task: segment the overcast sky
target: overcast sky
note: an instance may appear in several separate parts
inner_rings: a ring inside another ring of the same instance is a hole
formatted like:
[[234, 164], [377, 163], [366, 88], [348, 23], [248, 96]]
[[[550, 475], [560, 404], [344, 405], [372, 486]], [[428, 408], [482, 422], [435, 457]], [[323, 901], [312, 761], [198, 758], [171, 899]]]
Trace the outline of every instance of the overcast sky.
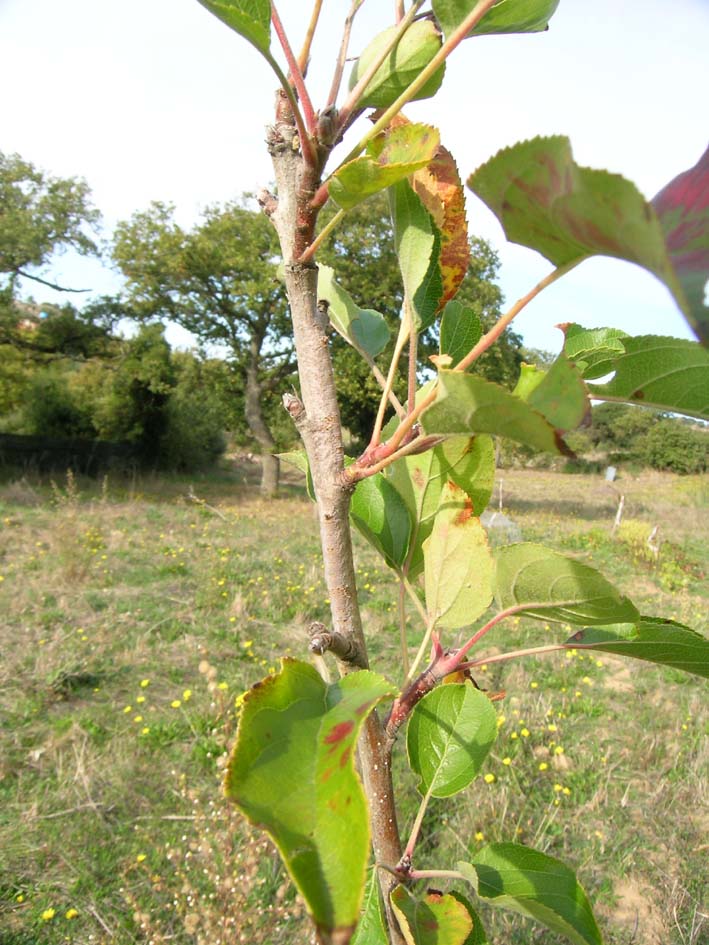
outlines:
[[[207, 204], [231, 199], [269, 183], [272, 176], [262, 140], [272, 112], [274, 80], [256, 51], [193, 0], [123, 0], [119, 3], [73, 0], [0, 0], [0, 150], [16, 153], [55, 175], [86, 177], [103, 217], [106, 237], [116, 223], [156, 199], [176, 204], [179, 222], [189, 226]], [[444, 143], [454, 152], [464, 177], [500, 148], [539, 134], [569, 134], [578, 163], [625, 174], [650, 198], [669, 180], [696, 162], [707, 145], [707, 91], [709, 83], [709, 0], [562, 0], [548, 32], [516, 37], [482, 37], [466, 41], [452, 57], [441, 93], [434, 99], [408, 108], [410, 117], [438, 125]], [[613, 324], [635, 334], [648, 332], [693, 337], [663, 285], [639, 268], [613, 260], [589, 260], [527, 307], [516, 326], [529, 346], [558, 350], [562, 338], [552, 325], [568, 320], [590, 325]], [[487, 237], [501, 254], [501, 285], [510, 303], [550, 271], [550, 264], [528, 249], [506, 245], [501, 229], [487, 209], [471, 194], [467, 195], [470, 232]], [[316, 107], [324, 101], [348, 0], [326, 0], [324, 20], [314, 48], [310, 79]], [[121, 281], [97, 264], [62, 256], [44, 274], [63, 284], [92, 287], [96, 294], [118, 290]], [[392, 1], [367, 0], [359, 17], [350, 51], [357, 53], [371, 34], [390, 24]], [[298, 48], [311, 6], [310, 0], [279, 0], [281, 14]], [[52, 301], [51, 295], [33, 288], [36, 298]]]

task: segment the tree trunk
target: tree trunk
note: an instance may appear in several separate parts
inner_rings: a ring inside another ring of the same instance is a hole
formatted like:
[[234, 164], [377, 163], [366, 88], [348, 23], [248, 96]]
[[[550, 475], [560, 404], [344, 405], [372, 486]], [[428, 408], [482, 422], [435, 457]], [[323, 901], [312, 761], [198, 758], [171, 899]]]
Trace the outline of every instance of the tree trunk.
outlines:
[[262, 404], [263, 388], [258, 376], [258, 357], [257, 342], [253, 339], [251, 343], [250, 359], [246, 372], [245, 401], [245, 416], [249, 429], [261, 448], [262, 462], [262, 474], [260, 490], [265, 497], [273, 497], [278, 493], [280, 464], [278, 459], [273, 453], [275, 443], [263, 416]]
[[[306, 167], [298, 150], [295, 129], [286, 119], [271, 129], [268, 140], [278, 187], [278, 201], [267, 208], [277, 229], [284, 257], [286, 286], [291, 312], [303, 403], [292, 397], [289, 409], [298, 426], [308, 456], [317, 503], [326, 584], [330, 598], [333, 630], [349, 639], [367, 666], [366, 648], [358, 602], [349, 520], [351, 489], [344, 481], [344, 454], [332, 363], [329, 349], [327, 317], [317, 307], [317, 266], [296, 262], [313, 235], [315, 218], [308, 206], [318, 182], [314, 173]], [[390, 760], [378, 714], [372, 711], [367, 720], [357, 749], [368, 803], [375, 861], [393, 868], [400, 860], [401, 850], [391, 776]], [[393, 945], [404, 945], [390, 906], [388, 893], [396, 882], [385, 870], [378, 870]], [[338, 663], [342, 675], [358, 668], [352, 664]]]

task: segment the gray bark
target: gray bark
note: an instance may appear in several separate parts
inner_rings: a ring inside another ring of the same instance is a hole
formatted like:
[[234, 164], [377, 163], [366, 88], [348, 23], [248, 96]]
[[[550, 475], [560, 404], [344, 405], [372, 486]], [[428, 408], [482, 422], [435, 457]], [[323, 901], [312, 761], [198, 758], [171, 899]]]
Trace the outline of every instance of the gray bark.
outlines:
[[[284, 257], [286, 287], [291, 311], [301, 388], [302, 404], [296, 400], [290, 412], [297, 423], [308, 456], [317, 503], [326, 584], [331, 603], [332, 631], [351, 641], [363, 664], [367, 666], [367, 652], [358, 603], [349, 521], [350, 487], [344, 480], [344, 454], [332, 363], [329, 350], [327, 318], [317, 308], [317, 266], [296, 262], [313, 237], [315, 215], [308, 207], [319, 181], [315, 172], [304, 165], [292, 124], [285, 117], [270, 131], [268, 141], [278, 185], [278, 202], [266, 207], [277, 229]], [[378, 713], [370, 713], [357, 748], [365, 791], [369, 803], [372, 841], [376, 862], [394, 867], [400, 859], [401, 850], [391, 776], [390, 759]], [[388, 893], [397, 881], [385, 871], [378, 870], [393, 945], [404, 944], [390, 906]], [[359, 667], [342, 661], [338, 664], [342, 675]]]

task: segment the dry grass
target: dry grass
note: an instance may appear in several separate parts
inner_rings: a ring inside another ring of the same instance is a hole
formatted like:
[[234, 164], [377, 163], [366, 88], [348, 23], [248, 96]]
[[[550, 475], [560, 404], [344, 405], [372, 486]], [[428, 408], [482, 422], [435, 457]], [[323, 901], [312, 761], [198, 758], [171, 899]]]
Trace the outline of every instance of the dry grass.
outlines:
[[[273, 503], [260, 500], [241, 474], [189, 483], [177, 480], [98, 484], [64, 482], [56, 488], [27, 480], [0, 486], [0, 721], [0, 943], [4, 945], [128, 943], [309, 943], [312, 933], [271, 846], [222, 800], [218, 782], [233, 729], [236, 693], [276, 667], [279, 654], [305, 655], [305, 623], [328, 617], [315, 522], [308, 502], [296, 491]], [[479, 781], [454, 804], [437, 802], [424, 826], [421, 863], [441, 867], [487, 840], [518, 838], [571, 862], [596, 903], [609, 945], [699, 945], [707, 934], [705, 894], [708, 776], [705, 685], [680, 673], [579, 655], [485, 670], [478, 681], [487, 688], [506, 688], [499, 739], [487, 769], [496, 779], [489, 785]], [[609, 537], [617, 499], [601, 480], [541, 473], [503, 472], [503, 505], [529, 538], [543, 539], [598, 566], [649, 613], [664, 614], [706, 631], [706, 554], [696, 530], [708, 495], [700, 481], [652, 476], [615, 484], [626, 493], [626, 534]], [[358, 577], [376, 668], [395, 677], [399, 671], [395, 595], [388, 575], [367, 548], [358, 545]], [[551, 945], [557, 940], [516, 919], [486, 917], [497, 941]], [[551, 639], [554, 629], [520, 622], [491, 637], [488, 649]], [[644, 556], [644, 531], [659, 523], [664, 542], [659, 559]], [[401, 771], [402, 820], [418, 805], [413, 786]]]

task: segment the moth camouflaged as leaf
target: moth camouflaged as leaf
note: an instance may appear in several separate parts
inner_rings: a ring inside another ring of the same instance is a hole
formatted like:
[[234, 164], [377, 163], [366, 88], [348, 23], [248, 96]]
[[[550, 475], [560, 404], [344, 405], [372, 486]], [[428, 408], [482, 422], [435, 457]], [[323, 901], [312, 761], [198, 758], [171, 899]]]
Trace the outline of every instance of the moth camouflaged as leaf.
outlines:
[[518, 543], [497, 550], [494, 580], [496, 597], [501, 609], [516, 608], [528, 616], [547, 621], [557, 621], [580, 625], [599, 625], [638, 620], [638, 611], [629, 599], [618, 592], [598, 571], [572, 558], [568, 558], [541, 545], [530, 543]]
[[269, 54], [270, 44], [271, 0], [198, 0], [203, 6], [250, 42], [262, 53]]
[[581, 629], [573, 634], [566, 643], [567, 647], [598, 650], [667, 666], [709, 679], [709, 640], [695, 631], [683, 625], [667, 619], [643, 616], [635, 622]]
[[[619, 175], [576, 165], [568, 138], [557, 136], [526, 141], [502, 150], [469, 177], [468, 185], [489, 207], [501, 223], [509, 240], [538, 251], [557, 267], [571, 265], [594, 255], [604, 255], [636, 263], [654, 274], [664, 283], [687, 318], [695, 322], [707, 316], [702, 300], [685, 292], [684, 282], [673, 266], [678, 259], [666, 242], [665, 231], [652, 204], [646, 201], [634, 185]], [[704, 207], [698, 226], [709, 232], [709, 207]], [[699, 301], [703, 310], [696, 309]]]
[[354, 767], [353, 756], [361, 726], [378, 701], [396, 691], [385, 679], [369, 671], [355, 672], [332, 684], [325, 683], [312, 665], [284, 658], [280, 672], [255, 685], [244, 697], [233, 751], [228, 765], [225, 786], [226, 794], [252, 822], [262, 826], [272, 837], [323, 938], [350, 935], [359, 917], [370, 845], [368, 811], [363, 789]]
[[393, 127], [377, 136], [370, 144], [366, 154], [338, 167], [329, 180], [329, 195], [342, 209], [350, 209], [374, 194], [403, 180], [416, 170], [426, 165], [434, 156], [440, 141], [439, 132], [432, 127], [424, 124], [407, 123]]

